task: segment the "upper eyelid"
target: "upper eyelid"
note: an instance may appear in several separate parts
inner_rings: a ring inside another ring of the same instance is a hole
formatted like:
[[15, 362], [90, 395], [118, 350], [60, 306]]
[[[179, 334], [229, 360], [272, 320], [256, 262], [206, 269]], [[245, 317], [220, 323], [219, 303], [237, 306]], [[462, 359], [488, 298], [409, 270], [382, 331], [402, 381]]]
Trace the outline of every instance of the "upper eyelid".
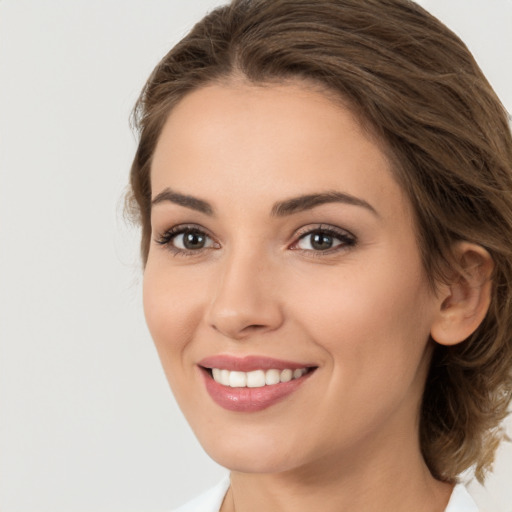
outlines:
[[307, 225], [300, 228], [295, 232], [295, 237], [299, 238], [308, 234], [316, 232], [323, 231], [335, 234], [342, 236], [346, 236], [351, 237], [355, 239], [356, 237], [353, 233], [346, 229], [342, 228], [329, 224], [322, 224], [311, 225]]
[[[348, 230], [331, 224], [323, 223], [316, 223], [314, 224], [308, 224], [294, 230], [292, 236], [301, 236], [310, 232], [319, 231], [330, 231], [342, 234], [346, 234], [351, 236], [355, 236]], [[192, 223], [179, 223], [161, 231], [164, 234], [172, 231], [176, 233], [183, 231], [196, 229], [208, 235], [213, 237], [209, 229], [206, 228], [200, 224]]]
[[169, 234], [178, 235], [184, 232], [189, 231], [197, 231], [203, 233], [211, 238], [214, 238], [210, 231], [202, 226], [198, 224], [192, 223], [184, 223], [182, 224], [178, 224], [165, 229], [159, 230], [154, 230], [157, 234], [157, 238]]

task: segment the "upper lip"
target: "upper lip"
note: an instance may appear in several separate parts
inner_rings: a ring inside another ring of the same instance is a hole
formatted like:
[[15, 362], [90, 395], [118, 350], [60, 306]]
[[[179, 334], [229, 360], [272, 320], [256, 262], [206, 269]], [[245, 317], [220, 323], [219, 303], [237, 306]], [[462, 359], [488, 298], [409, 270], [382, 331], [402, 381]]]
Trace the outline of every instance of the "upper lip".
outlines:
[[204, 358], [197, 364], [208, 369], [216, 368], [234, 371], [239, 371], [248, 372], [261, 369], [261, 370], [278, 369], [276, 370], [290, 369], [294, 370], [304, 368], [314, 367], [314, 365], [282, 360], [264, 356], [253, 355], [242, 357], [224, 354], [220, 354]]

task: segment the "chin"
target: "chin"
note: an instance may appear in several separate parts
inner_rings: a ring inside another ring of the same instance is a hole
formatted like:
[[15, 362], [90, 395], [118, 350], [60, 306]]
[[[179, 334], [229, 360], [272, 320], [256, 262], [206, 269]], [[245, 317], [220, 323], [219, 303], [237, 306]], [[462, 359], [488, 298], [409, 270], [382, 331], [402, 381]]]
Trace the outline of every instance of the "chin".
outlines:
[[234, 472], [260, 474], [273, 474], [286, 472], [296, 468], [297, 464], [289, 457], [273, 453], [262, 453], [260, 450], [240, 451], [233, 450], [229, 452], [224, 451], [220, 452], [207, 451], [208, 455], [216, 462], [220, 465]]
[[244, 435], [236, 435], [234, 440], [232, 435], [219, 436], [206, 439], [202, 436], [197, 436], [203, 448], [210, 457], [220, 465], [232, 471], [246, 473], [277, 473], [289, 471], [301, 465], [300, 454], [283, 443], [281, 439], [277, 440], [271, 436], [261, 434], [250, 436]]

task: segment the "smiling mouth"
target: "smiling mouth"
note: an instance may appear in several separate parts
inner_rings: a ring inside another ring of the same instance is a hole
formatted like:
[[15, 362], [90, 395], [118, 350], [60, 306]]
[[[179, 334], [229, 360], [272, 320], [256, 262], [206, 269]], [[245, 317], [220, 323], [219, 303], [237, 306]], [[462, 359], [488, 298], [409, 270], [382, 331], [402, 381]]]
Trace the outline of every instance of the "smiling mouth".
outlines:
[[273, 386], [281, 383], [285, 383], [300, 378], [308, 373], [312, 372], [315, 368], [304, 367], [293, 369], [289, 368], [283, 369], [270, 369], [266, 370], [260, 369], [248, 372], [240, 371], [231, 371], [226, 369], [216, 368], [203, 368], [208, 372], [215, 382], [227, 387], [236, 388], [259, 388], [267, 386]]
[[220, 354], [213, 356], [207, 357], [197, 363], [197, 367], [201, 372], [207, 393], [216, 404], [229, 411], [247, 413], [262, 411], [294, 394], [312, 375], [319, 367], [302, 362], [288, 361], [263, 356], [253, 355], [242, 357], [238, 357], [226, 354]]

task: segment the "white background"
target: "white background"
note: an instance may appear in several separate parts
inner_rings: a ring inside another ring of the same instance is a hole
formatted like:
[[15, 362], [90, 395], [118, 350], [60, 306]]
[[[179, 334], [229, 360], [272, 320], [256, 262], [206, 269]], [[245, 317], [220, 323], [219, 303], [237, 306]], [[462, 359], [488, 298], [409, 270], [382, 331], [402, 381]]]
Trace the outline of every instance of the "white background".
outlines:
[[[141, 306], [137, 232], [127, 227], [122, 218], [122, 197], [136, 143], [128, 125], [129, 112], [149, 72], [166, 51], [209, 9], [224, 2], [213, 0], [0, 0], [0, 508], [1, 512], [167, 511], [218, 480], [225, 471], [207, 458], [194, 439], [172, 399], [144, 323]], [[507, 107], [512, 112], [512, 0], [423, 0], [423, 4], [456, 31], [466, 41]], [[510, 512], [512, 507], [512, 446], [501, 448], [494, 477], [490, 478], [486, 490], [470, 486], [484, 510]]]

